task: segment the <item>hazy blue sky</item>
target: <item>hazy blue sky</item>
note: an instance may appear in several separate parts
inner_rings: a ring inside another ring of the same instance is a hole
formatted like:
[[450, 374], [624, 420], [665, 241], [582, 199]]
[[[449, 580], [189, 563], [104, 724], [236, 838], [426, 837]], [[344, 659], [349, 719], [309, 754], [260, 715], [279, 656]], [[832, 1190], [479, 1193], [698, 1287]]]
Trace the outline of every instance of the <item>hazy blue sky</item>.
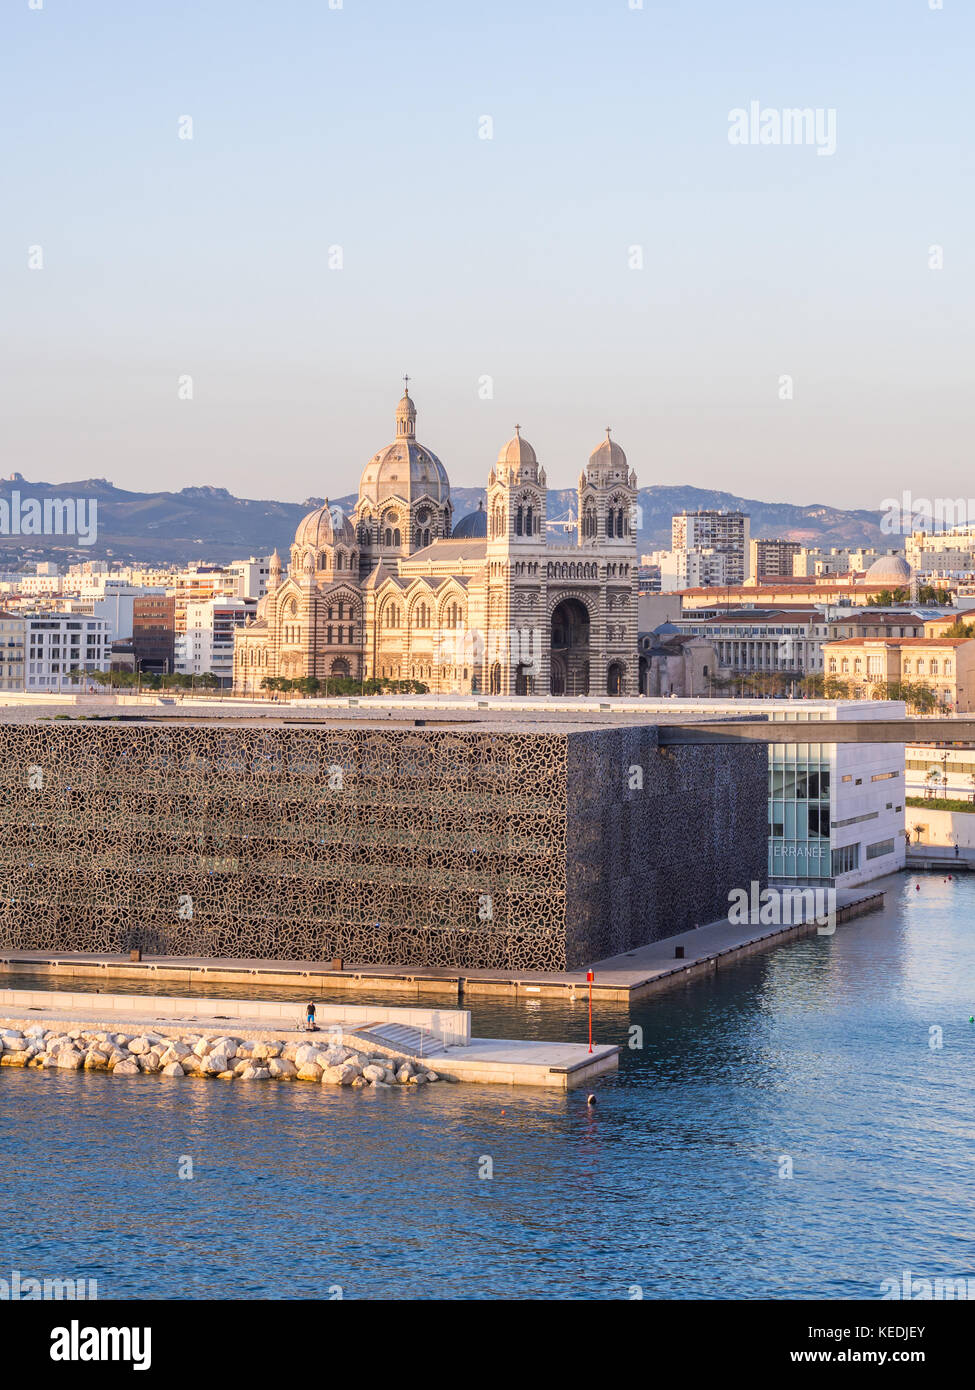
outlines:
[[[891, 493], [972, 495], [973, 77], [975, 26], [968, 0], [797, 0], [597, 0], [342, 0], [98, 0], [5, 0], [0, 17], [0, 298], [3, 396], [0, 470], [55, 482], [94, 475], [140, 490], [211, 482], [243, 495], [291, 499], [353, 491], [367, 458], [389, 439], [403, 372], [411, 374], [420, 438], [440, 455], [456, 484], [480, 484], [517, 420], [547, 466], [551, 486], [571, 485], [608, 423], [644, 483], [686, 483], [784, 500], [874, 506]], [[836, 149], [729, 144], [729, 111], [750, 105], [836, 109]], [[779, 376], [793, 376], [795, 400], [779, 400]], [[944, 270], [929, 270], [930, 246], [944, 246]], [[192, 376], [193, 401], [178, 400], [178, 379]], [[30, 246], [42, 247], [43, 270], [28, 269]], [[643, 270], [629, 269], [630, 247], [642, 246]], [[493, 400], [479, 399], [480, 378], [493, 378]], [[493, 119], [493, 140], [478, 138], [481, 117]], [[189, 115], [194, 139], [179, 139], [179, 118]], [[342, 247], [343, 269], [328, 268], [332, 246]]]

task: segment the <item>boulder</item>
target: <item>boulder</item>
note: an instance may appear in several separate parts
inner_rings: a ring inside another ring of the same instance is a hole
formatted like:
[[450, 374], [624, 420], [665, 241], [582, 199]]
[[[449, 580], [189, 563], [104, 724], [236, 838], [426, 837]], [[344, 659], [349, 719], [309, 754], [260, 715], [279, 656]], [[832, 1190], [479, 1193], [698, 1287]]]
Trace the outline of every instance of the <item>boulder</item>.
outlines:
[[236, 1079], [235, 1073], [228, 1069], [215, 1074], [217, 1078], [228, 1081], [232, 1081]]
[[284, 1049], [284, 1045], [278, 1042], [273, 1041], [262, 1045], [267, 1049], [265, 1056], [269, 1059], [277, 1058], [282, 1056]]
[[421, 1072], [413, 1075], [410, 1079], [409, 1085], [417, 1085], [426, 1084], [426, 1074]]
[[321, 1077], [321, 1083], [329, 1085], [342, 1085], [343, 1067], [326, 1067], [322, 1070]]
[[206, 1056], [209, 1052], [213, 1050], [211, 1040], [207, 1038], [200, 1038], [198, 1042], [193, 1046], [192, 1051], [199, 1058]]
[[428, 1083], [436, 1082], [440, 1080], [439, 1075], [431, 1071], [425, 1073], [425, 1078]]
[[299, 1068], [307, 1062], [313, 1062], [320, 1061], [323, 1055], [323, 1050], [317, 1044], [302, 1044], [297, 1047], [293, 1060]]
[[398, 1084], [409, 1084], [413, 1074], [412, 1068], [409, 1063], [403, 1063], [395, 1073]]
[[380, 1065], [369, 1064], [364, 1067], [362, 1075], [367, 1081], [372, 1083], [384, 1080], [385, 1076], [385, 1069]]
[[85, 1069], [92, 1070], [102, 1070], [107, 1069], [108, 1063], [108, 1059], [106, 1055], [97, 1048], [93, 1047], [86, 1053], [84, 1064]]
[[268, 1058], [272, 1055], [267, 1044], [263, 1042], [255, 1042], [250, 1049], [250, 1056], [255, 1060], [264, 1060]]
[[154, 1073], [160, 1071], [160, 1061], [159, 1056], [152, 1050], [140, 1056], [138, 1062], [141, 1070], [147, 1073]]
[[313, 1061], [307, 1061], [297, 1066], [297, 1079], [312, 1081], [316, 1082], [320, 1081], [322, 1074], [322, 1068]]
[[140, 1035], [132, 1038], [128, 1044], [128, 1050], [134, 1055], [139, 1056], [147, 1053], [150, 1049], [150, 1043], [144, 1036]]
[[206, 1056], [204, 1063], [204, 1069], [207, 1074], [216, 1075], [220, 1075], [228, 1070], [228, 1059], [225, 1053], [214, 1051]]
[[246, 1068], [242, 1075], [242, 1079], [253, 1079], [262, 1080], [270, 1078], [270, 1072], [268, 1068], [264, 1067], [256, 1067], [252, 1065]]
[[298, 1047], [298, 1044], [292, 1043], [287, 1043], [283, 1048], [280, 1055], [287, 1060], [294, 1061]]
[[26, 1066], [31, 1059], [31, 1054], [26, 1050], [5, 1050], [0, 1060], [0, 1065], [15, 1067], [21, 1067]]
[[233, 1059], [236, 1055], [237, 1049], [237, 1044], [235, 1039], [226, 1037], [223, 1037], [213, 1040], [213, 1051], [218, 1052], [225, 1056], [229, 1059]]
[[178, 1061], [172, 1061], [163, 1068], [161, 1074], [170, 1077], [181, 1077], [185, 1075], [183, 1068]]
[[140, 1069], [135, 1060], [120, 1061], [113, 1069], [112, 1076], [133, 1076], [140, 1075]]
[[297, 1069], [294, 1063], [283, 1058], [272, 1058], [269, 1062], [269, 1074], [272, 1078], [279, 1079], [293, 1079], [296, 1075]]
[[368, 1081], [360, 1073], [352, 1079], [351, 1085], [355, 1088], [361, 1088], [369, 1085]]
[[191, 1049], [186, 1043], [178, 1040], [173, 1040], [169, 1045], [168, 1051], [172, 1053], [175, 1058], [179, 1061], [190, 1053]]
[[63, 1048], [57, 1053], [56, 1064], [59, 1068], [76, 1070], [83, 1068], [85, 1061], [85, 1055], [73, 1048]]
[[347, 1063], [339, 1068], [341, 1086], [351, 1086], [357, 1080], [361, 1078], [358, 1069]]

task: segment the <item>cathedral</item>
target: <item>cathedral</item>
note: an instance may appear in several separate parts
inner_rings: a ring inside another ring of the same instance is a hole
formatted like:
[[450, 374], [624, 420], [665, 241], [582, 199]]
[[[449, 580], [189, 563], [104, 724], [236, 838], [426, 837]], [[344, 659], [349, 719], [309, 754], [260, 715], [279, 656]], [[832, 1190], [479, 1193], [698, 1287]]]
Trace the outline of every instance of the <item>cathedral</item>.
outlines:
[[623, 695], [638, 692], [636, 525], [637, 478], [608, 430], [578, 478], [578, 508], [572, 543], [550, 543], [545, 470], [518, 426], [488, 475], [487, 503], [454, 524], [448, 474], [436, 455], [416, 439], [416, 409], [407, 389], [396, 409], [394, 439], [366, 463], [351, 518], [325, 503], [299, 524], [285, 569], [277, 551], [272, 558], [267, 593], [259, 602], [256, 619], [235, 633], [234, 689], [241, 693], [259, 693], [266, 677], [332, 677], [414, 679], [436, 693]]

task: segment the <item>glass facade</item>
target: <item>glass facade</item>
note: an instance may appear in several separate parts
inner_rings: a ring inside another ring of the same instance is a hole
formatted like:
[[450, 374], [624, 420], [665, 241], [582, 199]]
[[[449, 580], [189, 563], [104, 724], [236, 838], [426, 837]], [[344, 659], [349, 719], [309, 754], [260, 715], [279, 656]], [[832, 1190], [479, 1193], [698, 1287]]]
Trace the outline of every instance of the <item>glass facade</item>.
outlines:
[[830, 827], [831, 745], [812, 743], [808, 744], [771, 744], [769, 751], [769, 876], [774, 879], [831, 880]]

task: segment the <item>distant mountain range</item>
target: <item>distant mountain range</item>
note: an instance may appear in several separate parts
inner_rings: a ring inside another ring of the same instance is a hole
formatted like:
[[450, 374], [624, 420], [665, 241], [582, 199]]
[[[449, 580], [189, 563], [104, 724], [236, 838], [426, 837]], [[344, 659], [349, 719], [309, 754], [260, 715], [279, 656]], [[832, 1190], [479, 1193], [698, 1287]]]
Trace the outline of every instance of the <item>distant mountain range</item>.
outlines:
[[[16, 474], [0, 483], [0, 562], [1, 569], [16, 569], [28, 561], [49, 560], [64, 564], [86, 559], [183, 563], [204, 558], [218, 562], [270, 553], [276, 546], [285, 556], [301, 518], [325, 499], [311, 497], [296, 503], [237, 498], [224, 488], [203, 485], [174, 492], [136, 492], [119, 489], [103, 478], [53, 484], [29, 481]], [[711, 508], [742, 509], [751, 515], [751, 536], [795, 539], [806, 545], [831, 546], [890, 545], [880, 529], [880, 511], [846, 510], [821, 504], [804, 506], [760, 501], [725, 492], [690, 487], [658, 486], [640, 488], [639, 552], [669, 547], [672, 514], [685, 509]], [[97, 535], [92, 545], [79, 545], [72, 535], [8, 535], [9, 516], [30, 497], [37, 500], [72, 499], [97, 502]], [[554, 489], [549, 491], [548, 519], [563, 518], [576, 511], [575, 489]], [[485, 499], [484, 489], [457, 487], [452, 488], [455, 522]], [[351, 512], [356, 494], [330, 499], [333, 504]]]

